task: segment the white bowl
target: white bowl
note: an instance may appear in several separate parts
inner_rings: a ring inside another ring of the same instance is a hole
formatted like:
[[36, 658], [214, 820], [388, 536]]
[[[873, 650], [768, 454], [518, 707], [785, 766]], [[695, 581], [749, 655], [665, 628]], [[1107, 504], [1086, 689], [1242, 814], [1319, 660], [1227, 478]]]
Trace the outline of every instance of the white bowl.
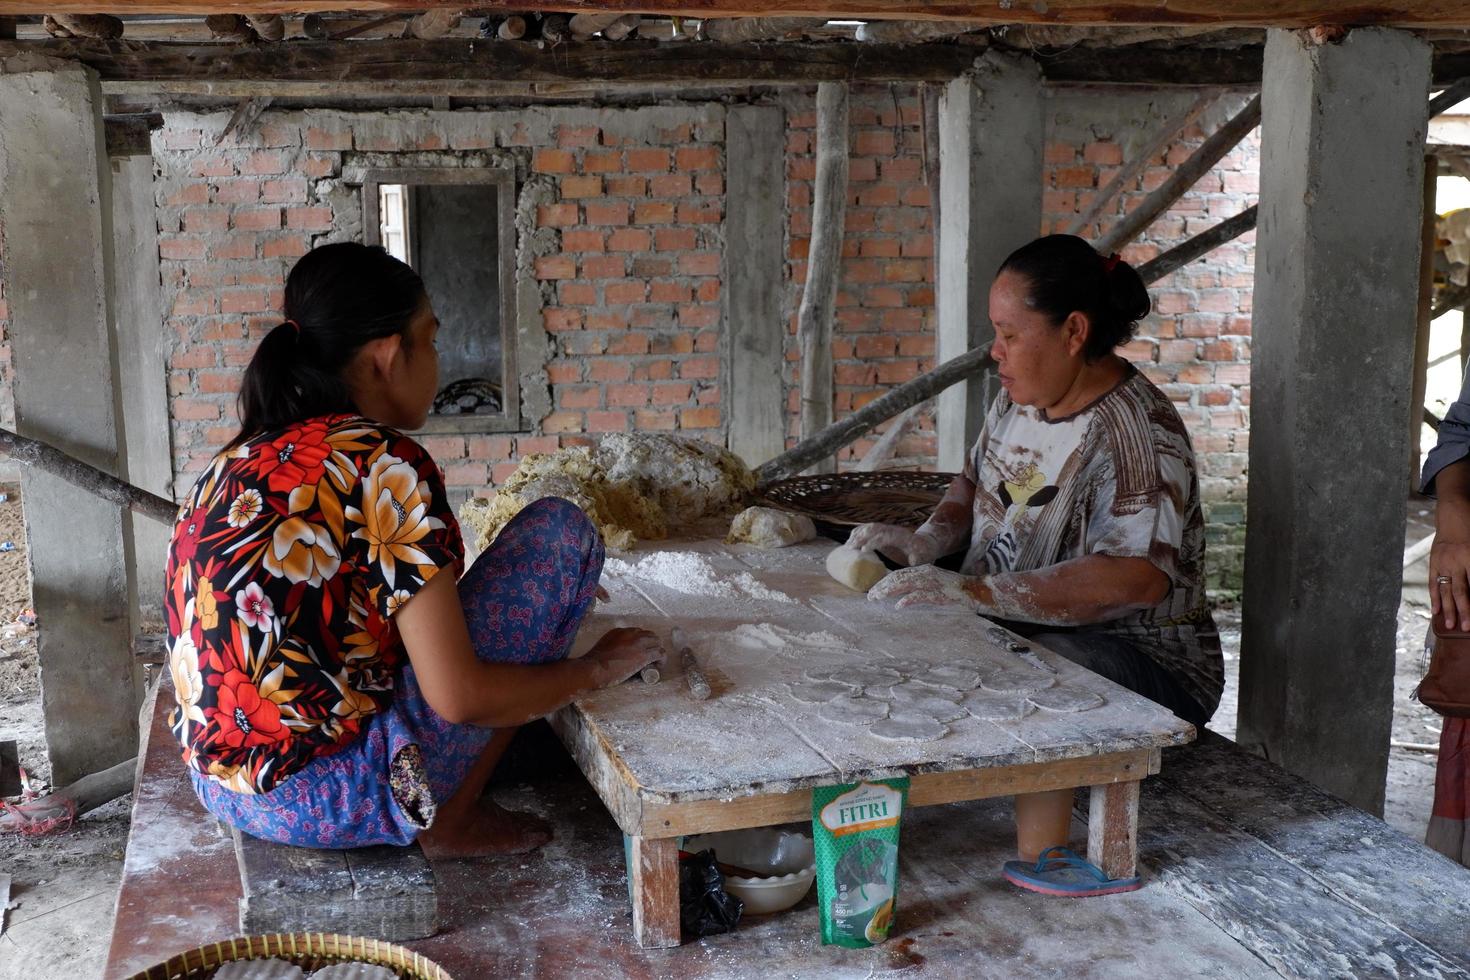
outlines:
[[815, 878], [814, 846], [810, 837], [803, 834], [766, 828], [758, 828], [691, 837], [684, 842], [684, 849], [695, 853], [708, 849], [714, 850], [718, 861], [758, 872], [769, 872], [769, 876], [750, 878], [725, 875], [725, 890], [743, 901], [746, 914], [764, 914], [788, 909], [798, 903], [808, 893]]

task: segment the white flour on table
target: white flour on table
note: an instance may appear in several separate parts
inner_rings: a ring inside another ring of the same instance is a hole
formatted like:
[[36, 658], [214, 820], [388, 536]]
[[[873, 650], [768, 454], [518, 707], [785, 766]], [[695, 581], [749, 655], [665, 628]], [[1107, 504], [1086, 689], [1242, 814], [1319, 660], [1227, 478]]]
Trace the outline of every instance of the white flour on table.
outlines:
[[788, 603], [797, 602], [792, 597], [764, 585], [749, 572], [742, 572], [729, 576], [724, 575], [703, 556], [692, 552], [659, 551], [648, 555], [634, 563], [611, 557], [605, 563], [606, 570], [617, 576], [637, 579], [659, 585], [689, 595]]

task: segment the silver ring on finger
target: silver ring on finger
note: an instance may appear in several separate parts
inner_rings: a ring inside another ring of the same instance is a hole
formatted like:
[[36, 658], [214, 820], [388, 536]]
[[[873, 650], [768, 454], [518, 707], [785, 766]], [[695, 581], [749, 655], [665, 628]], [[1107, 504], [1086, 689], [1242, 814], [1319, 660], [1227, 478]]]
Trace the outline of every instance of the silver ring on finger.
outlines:
[[1442, 585], [1451, 584], [1453, 580], [1451, 576], [1441, 575], [1435, 579], [1437, 585]]

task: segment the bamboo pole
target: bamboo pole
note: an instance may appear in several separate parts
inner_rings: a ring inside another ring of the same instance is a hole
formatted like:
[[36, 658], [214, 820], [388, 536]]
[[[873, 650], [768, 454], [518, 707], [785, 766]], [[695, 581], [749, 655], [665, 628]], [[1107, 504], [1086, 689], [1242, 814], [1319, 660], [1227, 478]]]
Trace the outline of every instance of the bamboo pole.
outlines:
[[1244, 211], [1189, 239], [1136, 269], [1146, 285], [1156, 282], [1184, 265], [1251, 230], [1256, 226], [1258, 209], [1255, 204]]
[[1153, 192], [1095, 243], [1096, 250], [1105, 255], [1123, 248], [1174, 203], [1258, 124], [1261, 117], [1261, 97], [1257, 95], [1229, 121], [1207, 139], [1185, 163], [1178, 167], [1166, 182]]
[[175, 503], [118, 479], [47, 444], [0, 428], [0, 451], [16, 462], [35, 467], [120, 506], [169, 526], [176, 521], [178, 508]]
[[1422, 447], [1423, 417], [1426, 393], [1434, 292], [1434, 261], [1436, 245], [1436, 189], [1439, 166], [1434, 155], [1426, 155], [1422, 191], [1420, 278], [1411, 384], [1409, 431], [1410, 438], [1409, 485], [1411, 491], [1418, 490]]
[[[818, 85], [817, 104], [816, 153], [812, 228], [804, 287], [798, 315], [798, 336], [801, 352], [800, 393], [800, 437], [805, 441], [826, 429], [833, 420], [833, 376], [831, 352], [832, 325], [841, 264], [849, 165], [848, 122], [848, 85], [843, 82], [825, 82]], [[826, 460], [814, 459], [820, 471], [835, 472], [835, 459]]]

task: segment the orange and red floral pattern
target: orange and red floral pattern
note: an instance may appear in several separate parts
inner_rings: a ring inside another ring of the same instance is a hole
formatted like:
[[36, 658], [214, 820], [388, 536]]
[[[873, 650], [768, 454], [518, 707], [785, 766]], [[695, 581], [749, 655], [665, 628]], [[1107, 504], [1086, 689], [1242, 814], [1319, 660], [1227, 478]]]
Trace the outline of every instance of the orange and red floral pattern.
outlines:
[[437, 465], [412, 439], [355, 415], [316, 418], [255, 438], [217, 457], [181, 506], [170, 549], [165, 599], [170, 645], [170, 668], [177, 704], [169, 719], [189, 767], [238, 792], [266, 792], [313, 759], [336, 751], [359, 734], [362, 721], [388, 704], [404, 654], [391, 618], [440, 568], [460, 569], [464, 549]]

